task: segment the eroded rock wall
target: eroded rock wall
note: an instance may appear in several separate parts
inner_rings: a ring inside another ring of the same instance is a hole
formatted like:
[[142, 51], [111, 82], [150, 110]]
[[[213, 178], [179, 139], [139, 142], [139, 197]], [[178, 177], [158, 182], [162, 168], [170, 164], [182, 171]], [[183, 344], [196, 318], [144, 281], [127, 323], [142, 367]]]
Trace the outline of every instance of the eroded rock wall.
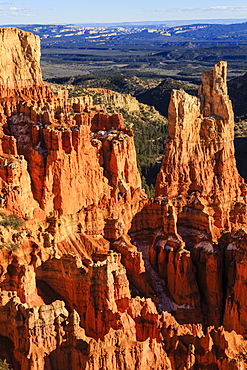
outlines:
[[[156, 189], [158, 195], [155, 199], [149, 200], [142, 189], [136, 161], [132, 130], [125, 129], [122, 115], [108, 115], [104, 106], [94, 105], [90, 97], [68, 98], [66, 91], [55, 96], [42, 80], [39, 62], [40, 49], [38, 37], [14, 28], [0, 28], [0, 51], [0, 267], [0, 358], [5, 358], [14, 370], [78, 370], [119, 370], [232, 369], [244, 369], [247, 344], [241, 334], [245, 334], [245, 297], [242, 293], [245, 285], [245, 185], [235, 170], [231, 143], [233, 119], [225, 85], [226, 73], [225, 64], [221, 63], [209, 74], [204, 75], [199, 99], [190, 97], [181, 91], [173, 93], [170, 111], [170, 138]], [[121, 101], [120, 96], [109, 93], [108, 102]]]
[[192, 225], [200, 217], [208, 218], [208, 225], [202, 226], [211, 232], [213, 237], [219, 237], [221, 230], [233, 230], [242, 227], [246, 227], [246, 217], [242, 214], [235, 215], [236, 204], [246, 206], [246, 187], [236, 168], [233, 140], [234, 134], [234, 120], [231, 102], [227, 94], [226, 77], [226, 62], [219, 62], [212, 71], [203, 74], [202, 84], [199, 90], [199, 97], [193, 97], [181, 90], [173, 91], [169, 108], [169, 137], [161, 170], [158, 176], [156, 186], [156, 196], [165, 195], [170, 198], [183, 197], [188, 206], [183, 208], [183, 212], [180, 216], [180, 223], [188, 223], [189, 218]]

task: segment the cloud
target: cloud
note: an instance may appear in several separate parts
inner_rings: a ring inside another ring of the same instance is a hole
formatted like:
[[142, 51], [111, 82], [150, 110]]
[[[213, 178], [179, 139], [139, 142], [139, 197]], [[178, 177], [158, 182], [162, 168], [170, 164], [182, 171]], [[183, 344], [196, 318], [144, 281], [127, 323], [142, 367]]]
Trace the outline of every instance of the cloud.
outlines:
[[209, 7], [201, 8], [201, 10], [206, 11], [212, 11], [229, 12], [247, 12], [247, 6], [211, 6], [213, 7]]
[[0, 7], [0, 16], [3, 17], [7, 17], [7, 18], [15, 16], [34, 16], [34, 10], [29, 8], [18, 8], [14, 6], [13, 5], [13, 3], [6, 3], [0, 2], [0, 5], [12, 5], [12, 6], [6, 7]]
[[155, 12], [175, 13], [190, 12], [206, 12], [204, 11], [211, 12], [215, 11], [218, 12], [239, 12], [246, 13], [247, 11], [247, 6], [213, 6], [209, 7], [205, 7], [185, 8], [174, 8], [158, 9], [152, 10]]
[[205, 8], [211, 10], [230, 11], [241, 11], [246, 12], [247, 10], [247, 6], [213, 6], [209, 8]]

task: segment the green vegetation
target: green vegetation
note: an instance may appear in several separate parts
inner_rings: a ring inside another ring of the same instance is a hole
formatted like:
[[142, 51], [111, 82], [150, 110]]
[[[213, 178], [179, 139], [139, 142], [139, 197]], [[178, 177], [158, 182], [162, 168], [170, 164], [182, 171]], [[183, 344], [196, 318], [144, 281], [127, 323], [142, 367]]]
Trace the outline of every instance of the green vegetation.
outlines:
[[[114, 72], [108, 73], [100, 73], [99, 70], [96, 74], [85, 76], [62, 77], [52, 78], [49, 79], [49, 82], [53, 83], [62, 84], [66, 84], [69, 91], [70, 96], [76, 96], [80, 95], [80, 90], [83, 94], [83, 90], [89, 88], [102, 88], [112, 90], [121, 93], [128, 93], [134, 96], [144, 92], [148, 89], [156, 87], [162, 80], [162, 78], [155, 78], [146, 76], [138, 77], [132, 73], [124, 74], [120, 72], [118, 73]], [[91, 94], [88, 90], [86, 94]]]
[[153, 198], [155, 194], [154, 189], [154, 185], [152, 184], [149, 186], [146, 181], [146, 179], [143, 175], [141, 179], [142, 181], [142, 187], [145, 191], [148, 197], [149, 198]]
[[7, 215], [4, 213], [0, 213], [2, 220], [0, 220], [0, 225], [1, 225], [7, 228], [11, 227], [12, 228], [15, 230], [19, 230], [22, 225], [24, 224], [23, 222], [17, 215], [13, 214]]
[[[113, 90], [132, 93], [132, 86], [126, 86], [125, 78], [130, 80], [134, 76], [138, 78], [159, 79], [164, 79], [170, 77], [196, 84], [201, 83], [201, 73], [211, 69], [213, 65], [221, 60], [227, 60], [231, 77], [238, 76], [246, 72], [247, 68], [247, 41], [241, 45], [237, 42], [225, 43], [214, 40], [198, 42], [192, 39], [185, 42], [171, 42], [171, 38], [163, 38], [164, 43], [146, 43], [144, 39], [134, 44], [126, 38], [126, 43], [123, 47], [120, 40], [115, 40], [110, 44], [106, 43], [104, 48], [97, 46], [89, 48], [86, 44], [81, 46], [69, 43], [68, 40], [64, 40], [62, 45], [58, 44], [53, 47], [43, 47], [42, 52], [41, 64], [44, 78], [52, 82], [74, 78], [82, 85], [89, 88], [92, 83], [96, 87], [103, 87], [108, 88], [110, 84]], [[41, 42], [45, 43], [45, 39]]]
[[[69, 92], [70, 96], [90, 95], [92, 97], [94, 104], [105, 106], [109, 114], [120, 113], [122, 114], [125, 121], [125, 127], [133, 130], [134, 134], [134, 139], [136, 151], [138, 167], [142, 178], [142, 186], [149, 197], [154, 197], [154, 187], [157, 175], [165, 149], [165, 145], [168, 133], [167, 126], [167, 118], [163, 116], [152, 106], [140, 103], [132, 97], [127, 98], [125, 103], [123, 103], [121, 98], [118, 106], [117, 92], [116, 95], [116, 100], [114, 104], [108, 101], [107, 95], [96, 91], [84, 88], [77, 84], [74, 88], [69, 87], [70, 91]], [[144, 85], [146, 81], [139, 81], [137, 78], [136, 82], [140, 85]], [[125, 81], [125, 85], [128, 84], [126, 80], [121, 78], [120, 81]], [[137, 109], [132, 109], [134, 104]], [[132, 82], [129, 86], [133, 86]]]
[[[169, 37], [159, 34], [144, 32], [123, 35], [102, 40], [90, 39], [84, 37], [72, 37], [46, 38], [42, 39], [42, 55], [41, 64], [44, 77], [52, 83], [67, 84], [70, 96], [89, 94], [93, 97], [94, 103], [106, 105], [110, 114], [121, 112], [126, 122], [126, 126], [133, 129], [136, 149], [138, 166], [142, 177], [142, 184], [148, 195], [152, 195], [156, 177], [165, 148], [165, 143], [167, 135], [167, 124], [166, 120], [171, 88], [177, 89], [182, 88], [189, 93], [195, 95], [197, 91], [197, 87], [201, 82], [201, 72], [211, 70], [214, 64], [224, 59], [228, 62], [229, 94], [233, 104], [236, 120], [235, 136], [247, 136], [247, 110], [246, 106], [247, 92], [247, 74], [243, 75], [247, 70], [247, 24], [241, 24], [228, 26], [222, 25], [209, 25], [203, 28], [185, 27], [186, 32], [176, 33], [174, 28]], [[152, 108], [141, 108], [139, 112], [134, 112], [126, 107], [117, 107], [106, 103], [102, 94], [87, 90], [89, 88], [101, 88], [108, 89], [121, 93], [128, 93], [137, 98], [139, 102], [155, 107], [162, 114], [158, 116]], [[45, 26], [44, 32], [49, 33]], [[53, 28], [49, 34], [53, 35]]]
[[10, 250], [14, 252], [17, 250], [19, 245], [17, 244], [19, 243], [1, 243], [0, 246], [0, 250], [1, 250], [5, 248]]
[[167, 122], [165, 118], [161, 119], [152, 117], [152, 111], [143, 109], [138, 119], [130, 116], [127, 112], [121, 111], [126, 121], [126, 125], [127, 127], [129, 122], [133, 123], [134, 138], [136, 150], [137, 160], [138, 166], [141, 174], [146, 180], [148, 186], [155, 184], [156, 176], [159, 169], [159, 164], [161, 160], [164, 153], [165, 148], [165, 144], [167, 136]]
[[2, 360], [1, 358], [0, 361], [0, 370], [8, 370], [9, 369], [9, 365], [6, 361], [6, 359]]
[[156, 180], [156, 178], [165, 149], [165, 145], [168, 133], [167, 126], [167, 119], [161, 115], [152, 107], [140, 103], [140, 111], [130, 113], [127, 107], [119, 109], [119, 111], [124, 117], [126, 127], [132, 129], [134, 133], [134, 138], [138, 167], [142, 177], [142, 185], [149, 197], [154, 196], [154, 187]]
[[137, 159], [137, 163], [142, 179], [142, 186], [149, 197], [154, 197], [154, 186], [156, 181], [156, 177], [160, 167], [161, 162], [165, 149], [165, 145], [168, 133], [167, 126], [167, 119], [161, 115], [152, 107], [140, 103], [140, 111], [130, 113], [127, 108], [125, 109], [122, 108], [118, 110], [124, 116], [126, 127], [132, 129], [134, 133], [134, 139]]

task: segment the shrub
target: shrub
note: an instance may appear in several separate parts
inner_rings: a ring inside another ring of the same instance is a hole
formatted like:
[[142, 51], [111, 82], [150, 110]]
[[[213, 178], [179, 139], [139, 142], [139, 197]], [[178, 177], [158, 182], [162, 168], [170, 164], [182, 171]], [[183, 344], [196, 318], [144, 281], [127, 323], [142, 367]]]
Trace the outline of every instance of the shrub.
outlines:
[[0, 215], [2, 218], [1, 222], [0, 220], [0, 225], [1, 225], [7, 228], [10, 227], [16, 230], [19, 230], [22, 225], [23, 225], [23, 221], [15, 214], [6, 215], [5, 213], [0, 213]]
[[7, 360], [4, 360], [0, 359], [0, 370], [8, 370], [9, 368], [9, 366], [7, 362], [5, 361]]
[[153, 184], [149, 185], [146, 183], [146, 179], [143, 175], [141, 179], [142, 181], [142, 187], [145, 191], [148, 197], [149, 198], [153, 198], [154, 196], [154, 188]]
[[6, 248], [13, 251], [14, 253], [18, 248], [18, 244], [16, 243], [3, 243], [1, 244], [0, 245], [0, 250], [4, 249], [5, 248]]

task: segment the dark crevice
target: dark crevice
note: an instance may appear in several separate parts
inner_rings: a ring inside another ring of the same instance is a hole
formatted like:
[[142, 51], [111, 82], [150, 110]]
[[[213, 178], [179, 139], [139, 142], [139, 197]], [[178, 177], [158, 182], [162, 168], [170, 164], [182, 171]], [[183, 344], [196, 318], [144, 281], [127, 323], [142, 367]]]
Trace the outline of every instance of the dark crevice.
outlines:
[[234, 141], [235, 151], [235, 155], [237, 168], [240, 174], [244, 179], [247, 184], [247, 160], [246, 162], [247, 154], [247, 137], [236, 137]]
[[227, 268], [226, 253], [225, 248], [221, 245], [220, 244], [222, 251], [222, 289], [222, 316], [223, 318], [225, 314], [226, 304], [227, 295], [228, 285], [228, 275]]
[[71, 312], [71, 310], [67, 302], [63, 296], [61, 295], [55, 290], [46, 282], [45, 281], [40, 279], [36, 279], [37, 290], [39, 295], [43, 300], [45, 304], [49, 305], [55, 301], [58, 300], [63, 301], [65, 302], [65, 306], [68, 311]]
[[2, 361], [6, 360], [6, 362], [9, 366], [8, 368], [12, 370], [21, 370], [21, 366], [20, 364], [14, 356], [14, 346], [12, 341], [8, 338], [4, 336], [0, 335], [0, 359], [2, 359]]

